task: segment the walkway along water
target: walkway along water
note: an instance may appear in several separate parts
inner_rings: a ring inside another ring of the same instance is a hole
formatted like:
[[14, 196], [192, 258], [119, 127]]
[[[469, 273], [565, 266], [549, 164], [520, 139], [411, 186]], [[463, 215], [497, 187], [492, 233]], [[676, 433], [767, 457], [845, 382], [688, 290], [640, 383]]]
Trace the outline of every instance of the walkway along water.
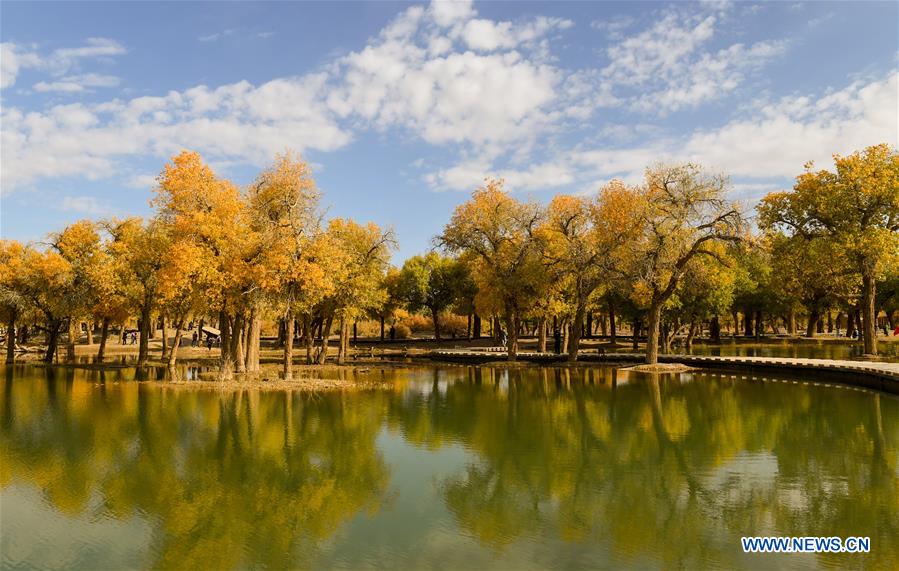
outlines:
[[[899, 395], [899, 363], [800, 358], [787, 358], [728, 356], [659, 355], [659, 363], [675, 363], [711, 369], [749, 372], [778, 370], [794, 373], [803, 373], [803, 377], [811, 381], [828, 381], [878, 390]], [[432, 351], [427, 356], [433, 360], [469, 363], [483, 363], [500, 361], [506, 353], [497, 350], [475, 351], [445, 349]], [[578, 362], [625, 363], [642, 363], [645, 356], [639, 353], [610, 353], [606, 354], [583, 354], [578, 356]], [[539, 363], [565, 362], [566, 356], [552, 353], [518, 352], [518, 360]]]

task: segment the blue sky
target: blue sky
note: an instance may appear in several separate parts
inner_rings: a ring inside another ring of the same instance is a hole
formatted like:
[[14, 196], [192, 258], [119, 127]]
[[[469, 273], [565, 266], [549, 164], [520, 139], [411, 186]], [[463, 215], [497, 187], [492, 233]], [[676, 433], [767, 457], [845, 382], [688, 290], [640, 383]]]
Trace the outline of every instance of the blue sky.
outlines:
[[153, 179], [171, 155], [184, 148], [199, 150], [219, 174], [245, 185], [280, 151], [294, 148], [312, 163], [331, 216], [350, 216], [395, 228], [400, 244], [397, 260], [427, 249], [452, 212], [486, 176], [503, 176], [510, 191], [545, 202], [555, 193], [590, 193], [614, 177], [637, 183], [644, 168], [652, 162], [694, 161], [731, 175], [733, 197], [751, 204], [762, 194], [788, 186], [808, 159], [828, 166], [830, 156], [882, 142], [897, 144], [897, 63], [899, 59], [899, 5], [895, 2], [661, 3], [574, 2], [300, 3], [4, 3], [0, 4], [2, 86], [0, 232], [4, 238], [35, 240], [77, 218], [148, 213]]

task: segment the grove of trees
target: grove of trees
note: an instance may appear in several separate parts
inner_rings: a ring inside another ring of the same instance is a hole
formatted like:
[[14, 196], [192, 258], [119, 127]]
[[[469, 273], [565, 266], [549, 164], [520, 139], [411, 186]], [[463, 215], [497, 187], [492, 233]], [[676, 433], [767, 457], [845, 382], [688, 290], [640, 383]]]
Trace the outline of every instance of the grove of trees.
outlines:
[[215, 325], [220, 332], [221, 375], [259, 371], [263, 324], [276, 324], [284, 377], [293, 376], [295, 339], [301, 342], [307, 364], [327, 362], [329, 337], [336, 327], [338, 339], [337, 363], [344, 363], [350, 351], [350, 330], [361, 320], [380, 321], [380, 339], [401, 310], [426, 316], [438, 341], [446, 333], [449, 316], [467, 317], [466, 337], [479, 337], [486, 319], [492, 335], [507, 333], [509, 361], [517, 358], [521, 336], [536, 336], [538, 350], [545, 352], [549, 333], [564, 337], [563, 352], [576, 361], [583, 337], [601, 331], [614, 344], [626, 323], [634, 342], [646, 337], [646, 362], [651, 364], [679, 338], [689, 345], [702, 332], [719, 341], [725, 325], [732, 335], [760, 336], [770, 331], [796, 334], [803, 322], [806, 336], [837, 329], [847, 336], [859, 332], [866, 354], [877, 355], [877, 335], [896, 326], [899, 313], [899, 153], [884, 143], [835, 160], [834, 170], [817, 170], [809, 163], [792, 190], [772, 193], [761, 200], [755, 217], [728, 198], [729, 180], [693, 164], [650, 165], [640, 185], [613, 180], [591, 195], [554, 197], [547, 205], [516, 198], [499, 179], [488, 179], [455, 212], [435, 239], [436, 249], [391, 267], [391, 252], [397, 245], [392, 231], [342, 218], [327, 219], [309, 165], [292, 152], [280, 155], [244, 189], [215, 174], [197, 153], [186, 151], [172, 158], [157, 178], [153, 217], [78, 221], [39, 244], [0, 241], [0, 313], [6, 326], [7, 362], [36, 329], [42, 334], [44, 361], [53, 362], [64, 340], [67, 360], [73, 358], [81, 323], [88, 322], [87, 340], [99, 335], [97, 361], [104, 361], [110, 334], [136, 321], [140, 336], [138, 363], [149, 361], [149, 340], [163, 323], [163, 358], [172, 367], [189, 323]]

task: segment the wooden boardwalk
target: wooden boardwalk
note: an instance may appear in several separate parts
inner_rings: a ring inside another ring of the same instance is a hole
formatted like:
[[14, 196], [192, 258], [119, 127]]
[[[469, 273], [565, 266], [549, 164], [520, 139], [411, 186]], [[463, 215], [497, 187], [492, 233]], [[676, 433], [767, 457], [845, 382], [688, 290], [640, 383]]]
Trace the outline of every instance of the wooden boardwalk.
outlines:
[[[899, 363], [800, 358], [676, 355], [659, 355], [659, 363], [678, 363], [701, 368], [747, 371], [779, 371], [800, 375], [805, 380], [836, 381], [845, 384], [862, 386], [899, 395]], [[502, 361], [507, 356], [503, 350], [494, 349], [476, 351], [444, 349], [431, 351], [428, 355], [431, 359], [475, 364]], [[581, 353], [578, 358], [578, 362], [621, 363], [641, 363], [645, 355], [637, 353], [618, 353], [610, 352], [605, 354], [595, 353]], [[543, 363], [565, 362], [566, 356], [552, 353], [520, 352], [518, 356], [520, 361]]]

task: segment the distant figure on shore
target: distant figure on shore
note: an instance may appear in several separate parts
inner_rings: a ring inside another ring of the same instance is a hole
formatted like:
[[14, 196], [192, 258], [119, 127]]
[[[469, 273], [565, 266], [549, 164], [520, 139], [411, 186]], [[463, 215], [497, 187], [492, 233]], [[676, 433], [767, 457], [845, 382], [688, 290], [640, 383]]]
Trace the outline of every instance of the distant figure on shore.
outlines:
[[498, 337], [500, 346], [505, 347], [507, 347], [508, 339], [506, 332], [502, 329], [501, 330], [500, 328]]
[[198, 343], [198, 338], [199, 338], [198, 334], [195, 330], [192, 335], [192, 342], [191, 347], [197, 347]]
[[128, 335], [127, 330], [123, 328], [122, 331], [122, 338], [121, 342], [123, 345], [127, 344], [128, 340]]
[[137, 333], [136, 331], [131, 333], [131, 343], [132, 345], [137, 344]]
[[895, 336], [899, 336], [899, 325], [897, 325], [893, 332], [894, 337]]
[[206, 342], [207, 350], [210, 351], [213, 345], [213, 340], [211, 336], [207, 336]]

